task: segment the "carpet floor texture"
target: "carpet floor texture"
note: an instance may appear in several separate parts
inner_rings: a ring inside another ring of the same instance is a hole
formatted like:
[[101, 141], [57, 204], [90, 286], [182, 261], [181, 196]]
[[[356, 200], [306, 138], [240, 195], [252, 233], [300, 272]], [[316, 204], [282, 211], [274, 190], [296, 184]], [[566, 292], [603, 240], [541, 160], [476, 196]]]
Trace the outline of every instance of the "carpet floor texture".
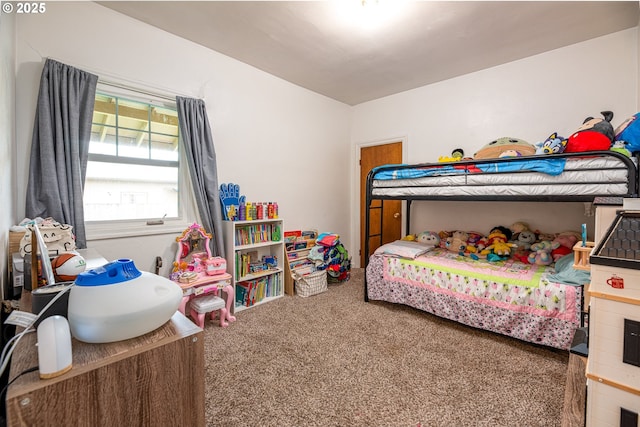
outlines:
[[409, 427], [496, 426], [560, 426], [568, 358], [568, 353], [519, 341], [508, 337], [468, 327], [407, 307], [384, 302], [363, 302], [363, 269], [353, 269], [349, 282], [330, 284], [327, 292], [306, 298], [289, 296], [237, 313], [237, 321], [224, 328], [208, 320], [205, 326], [205, 401], [207, 426], [233, 427], [238, 426], [405, 426]]

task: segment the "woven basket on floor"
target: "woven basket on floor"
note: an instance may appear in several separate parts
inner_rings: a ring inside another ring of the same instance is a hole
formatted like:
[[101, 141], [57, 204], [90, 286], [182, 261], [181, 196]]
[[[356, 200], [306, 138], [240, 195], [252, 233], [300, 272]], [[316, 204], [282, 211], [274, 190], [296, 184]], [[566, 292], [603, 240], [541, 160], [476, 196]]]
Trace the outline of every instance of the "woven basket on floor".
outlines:
[[322, 271], [317, 271], [304, 276], [301, 276], [294, 273], [295, 285], [296, 294], [302, 297], [307, 297], [327, 291], [327, 270], [320, 270]]

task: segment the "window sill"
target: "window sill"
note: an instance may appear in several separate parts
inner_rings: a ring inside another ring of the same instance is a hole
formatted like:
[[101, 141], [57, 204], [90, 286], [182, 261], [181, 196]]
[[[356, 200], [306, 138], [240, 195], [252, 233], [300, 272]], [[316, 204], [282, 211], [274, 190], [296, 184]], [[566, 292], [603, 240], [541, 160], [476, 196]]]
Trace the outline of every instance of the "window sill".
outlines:
[[151, 225], [147, 225], [146, 221], [132, 222], [116, 222], [118, 221], [95, 223], [88, 223], [85, 228], [87, 241], [93, 241], [122, 238], [169, 234], [179, 234], [193, 223], [182, 220], [165, 220], [163, 224]]

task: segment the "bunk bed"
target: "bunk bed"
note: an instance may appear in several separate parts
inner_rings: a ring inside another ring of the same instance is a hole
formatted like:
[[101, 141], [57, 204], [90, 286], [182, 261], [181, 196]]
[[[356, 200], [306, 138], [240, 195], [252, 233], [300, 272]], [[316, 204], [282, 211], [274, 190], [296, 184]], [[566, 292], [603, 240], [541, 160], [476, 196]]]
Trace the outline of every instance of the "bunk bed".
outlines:
[[[366, 185], [365, 237], [364, 242], [365, 266], [364, 301], [376, 300], [407, 305], [464, 324], [517, 338], [525, 341], [561, 349], [569, 349], [575, 331], [582, 323], [583, 288], [580, 284], [558, 282], [552, 266], [534, 266], [512, 259], [492, 263], [473, 259], [439, 248], [423, 253], [394, 251], [394, 242], [386, 243], [381, 233], [383, 214], [379, 211], [380, 226], [372, 233], [372, 212], [384, 210], [384, 203], [371, 203], [376, 200], [400, 200], [406, 204], [405, 236], [411, 232], [411, 207], [413, 202], [425, 200], [472, 201], [593, 202], [596, 197], [638, 198], [638, 160], [613, 151], [585, 152], [435, 163], [388, 165], [375, 168], [368, 173]], [[377, 242], [379, 247], [372, 255], [370, 245]]]

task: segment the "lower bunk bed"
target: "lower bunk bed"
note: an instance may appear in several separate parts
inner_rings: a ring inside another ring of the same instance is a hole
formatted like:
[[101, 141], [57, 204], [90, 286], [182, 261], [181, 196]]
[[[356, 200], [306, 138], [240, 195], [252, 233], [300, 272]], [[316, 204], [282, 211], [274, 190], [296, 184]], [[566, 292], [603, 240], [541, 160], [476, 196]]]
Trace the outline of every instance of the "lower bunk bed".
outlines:
[[368, 300], [377, 300], [407, 305], [463, 324], [509, 336], [525, 341], [565, 350], [570, 348], [576, 329], [581, 326], [583, 298], [583, 284], [563, 283], [553, 276], [558, 274], [553, 267], [527, 264], [513, 259], [491, 262], [469, 258], [438, 247], [414, 258], [406, 258], [384, 252], [391, 244], [387, 244], [377, 253], [370, 257], [366, 270]]
[[570, 348], [576, 328], [581, 327], [583, 286], [557, 281], [557, 268], [531, 265], [513, 259], [492, 263], [461, 256], [438, 248], [418, 257], [403, 257], [377, 250], [372, 254], [371, 247], [383, 246], [390, 239], [383, 235], [384, 200], [399, 200], [405, 203], [405, 235], [411, 228], [411, 206], [414, 201], [483, 201], [506, 202], [530, 201], [543, 202], [592, 202], [597, 198], [638, 198], [638, 155], [630, 158], [613, 151], [596, 152], [525, 156], [510, 158], [474, 159], [455, 162], [391, 165], [374, 168], [367, 176], [363, 246], [365, 273], [365, 301], [378, 300], [408, 305], [460, 323], [506, 335], [530, 342], [565, 350]]

